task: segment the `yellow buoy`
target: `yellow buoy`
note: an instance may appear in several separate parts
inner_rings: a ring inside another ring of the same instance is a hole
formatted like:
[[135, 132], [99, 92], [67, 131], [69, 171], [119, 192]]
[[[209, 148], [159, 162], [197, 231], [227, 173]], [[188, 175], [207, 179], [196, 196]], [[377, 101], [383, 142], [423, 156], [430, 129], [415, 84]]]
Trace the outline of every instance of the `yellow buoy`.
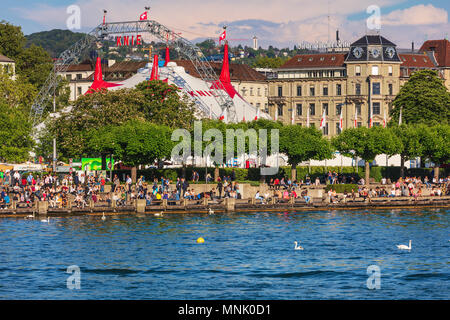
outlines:
[[200, 237], [197, 239], [197, 243], [204, 243], [205, 242], [204, 238]]

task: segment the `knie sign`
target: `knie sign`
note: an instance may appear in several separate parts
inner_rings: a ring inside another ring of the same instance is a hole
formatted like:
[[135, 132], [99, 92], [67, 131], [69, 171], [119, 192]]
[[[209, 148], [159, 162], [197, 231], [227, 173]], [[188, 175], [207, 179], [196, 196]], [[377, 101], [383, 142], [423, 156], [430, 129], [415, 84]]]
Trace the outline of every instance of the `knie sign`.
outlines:
[[126, 46], [136, 46], [141, 45], [143, 44], [142, 37], [141, 35], [135, 35], [137, 36], [131, 35], [133, 36], [117, 36], [116, 39], [116, 45], [117, 47]]

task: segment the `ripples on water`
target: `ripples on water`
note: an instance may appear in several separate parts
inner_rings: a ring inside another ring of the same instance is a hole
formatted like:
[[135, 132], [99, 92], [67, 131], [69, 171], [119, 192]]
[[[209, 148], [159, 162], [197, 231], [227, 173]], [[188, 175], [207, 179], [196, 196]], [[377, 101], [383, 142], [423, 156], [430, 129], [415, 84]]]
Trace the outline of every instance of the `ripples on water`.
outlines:
[[[55, 218], [48, 224], [43, 222], [9, 218], [0, 220], [0, 299], [323, 299], [449, 299], [450, 272], [449, 267], [449, 209], [434, 210], [406, 211], [402, 210], [305, 212], [297, 213], [242, 213], [209, 215], [165, 215], [163, 219], [150, 216], [111, 216], [104, 222], [98, 217]], [[67, 266], [78, 265], [81, 270], [81, 290], [68, 290], [66, 284]], [[367, 290], [367, 267], [371, 265], [378, 265], [381, 270], [381, 290]], [[399, 251], [395, 244], [406, 244], [412, 239], [412, 252]], [[294, 251], [294, 241], [300, 241], [304, 251]], [[204, 244], [197, 244], [196, 239], [201, 236], [206, 239]]]

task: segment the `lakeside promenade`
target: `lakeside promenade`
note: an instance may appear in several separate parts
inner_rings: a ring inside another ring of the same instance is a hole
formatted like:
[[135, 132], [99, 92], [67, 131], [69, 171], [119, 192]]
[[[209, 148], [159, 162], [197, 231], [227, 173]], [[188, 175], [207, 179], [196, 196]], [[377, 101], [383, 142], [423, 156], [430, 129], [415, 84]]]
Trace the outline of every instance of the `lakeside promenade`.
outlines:
[[260, 199], [249, 197], [243, 199], [229, 198], [210, 198], [206, 197], [196, 200], [185, 199], [177, 200], [164, 199], [151, 201], [151, 203], [144, 199], [130, 199], [126, 200], [118, 199], [109, 199], [110, 193], [101, 194], [98, 201], [90, 200], [79, 204], [75, 201], [75, 197], [70, 197], [65, 204], [46, 201], [36, 201], [30, 206], [25, 206], [18, 202], [12, 201], [11, 205], [7, 208], [0, 210], [0, 217], [8, 217], [29, 218], [41, 216], [47, 216], [58, 217], [84, 215], [95, 215], [144, 214], [179, 214], [187, 213], [194, 214], [224, 213], [237, 211], [242, 212], [267, 211], [297, 211], [320, 210], [350, 210], [410, 208], [450, 207], [450, 196], [437, 196], [425, 195], [417, 197], [410, 196], [388, 197], [372, 197], [362, 196], [358, 193], [354, 196], [343, 194], [337, 194], [335, 198], [330, 198], [329, 194], [325, 192], [325, 188], [310, 187], [301, 189], [307, 190], [310, 195], [308, 203], [304, 197], [300, 196], [296, 197], [282, 198], [277, 197], [276, 190], [271, 191], [268, 198]]

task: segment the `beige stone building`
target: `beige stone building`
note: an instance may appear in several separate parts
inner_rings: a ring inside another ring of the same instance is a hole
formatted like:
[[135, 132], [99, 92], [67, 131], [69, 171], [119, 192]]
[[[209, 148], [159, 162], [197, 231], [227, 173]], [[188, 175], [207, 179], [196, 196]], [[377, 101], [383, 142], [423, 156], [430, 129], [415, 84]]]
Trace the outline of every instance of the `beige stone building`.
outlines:
[[422, 69], [430, 69], [441, 70], [432, 60], [427, 52], [403, 54], [398, 53], [396, 45], [380, 35], [367, 35], [352, 44], [348, 52], [305, 54], [298, 55], [291, 59], [278, 69], [278, 79], [269, 80], [269, 112], [272, 117], [283, 122], [307, 126], [309, 121], [309, 125], [319, 127], [324, 111], [326, 116], [326, 123], [323, 129], [324, 135], [332, 136], [340, 133], [340, 117], [342, 109], [343, 129], [359, 126], [370, 126], [371, 120], [373, 126], [383, 125], [385, 118], [389, 121], [389, 112], [392, 108], [392, 102], [402, 86], [412, 72]]
[[10, 75], [10, 77], [14, 80], [16, 79], [15, 68], [15, 62], [11, 59], [5, 56], [0, 54], [0, 67], [3, 73]]

